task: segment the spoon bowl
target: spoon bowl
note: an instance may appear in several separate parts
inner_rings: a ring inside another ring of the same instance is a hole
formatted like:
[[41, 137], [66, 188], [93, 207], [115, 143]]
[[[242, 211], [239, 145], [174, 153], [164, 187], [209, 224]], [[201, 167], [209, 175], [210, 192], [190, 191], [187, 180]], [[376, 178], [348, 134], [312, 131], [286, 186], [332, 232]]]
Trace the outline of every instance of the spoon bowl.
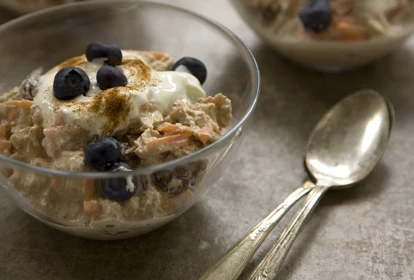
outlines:
[[310, 177], [315, 179], [319, 186], [329, 186], [335, 188], [348, 188], [353, 184], [362, 180], [369, 174], [379, 161], [387, 145], [392, 124], [393, 113], [390, 113], [389, 102], [377, 92], [370, 90], [363, 90], [346, 98], [332, 108], [316, 126], [309, 139], [308, 144], [307, 153], [305, 159], [305, 167]]

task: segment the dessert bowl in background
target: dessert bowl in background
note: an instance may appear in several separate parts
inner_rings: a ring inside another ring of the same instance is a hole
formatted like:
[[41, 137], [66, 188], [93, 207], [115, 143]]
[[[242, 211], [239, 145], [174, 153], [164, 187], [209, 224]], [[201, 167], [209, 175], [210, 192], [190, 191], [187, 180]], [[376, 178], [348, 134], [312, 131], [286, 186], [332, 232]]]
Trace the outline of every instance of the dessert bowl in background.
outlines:
[[[5, 57], [0, 67], [0, 92], [4, 93], [19, 85], [32, 70], [38, 68], [49, 69], [70, 57], [82, 54], [89, 43], [95, 41], [115, 43], [123, 49], [150, 50], [167, 53], [176, 59], [186, 56], [196, 57], [205, 63], [208, 70], [208, 77], [203, 87], [208, 96], [222, 92], [232, 101], [233, 119], [225, 134], [217, 141], [189, 155], [171, 161], [126, 172], [79, 172], [51, 169], [32, 165], [0, 155], [1, 181], [3, 188], [15, 201], [21, 209], [50, 226], [74, 235], [96, 239], [118, 239], [131, 237], [151, 231], [176, 218], [195, 203], [216, 182], [230, 162], [241, 142], [248, 120], [254, 109], [259, 93], [259, 73], [254, 57], [241, 41], [225, 28], [194, 13], [167, 5], [141, 1], [119, 1], [115, 2], [88, 2], [71, 4], [42, 11], [19, 18], [0, 27], [0, 50]], [[153, 189], [151, 194], [143, 188], [136, 194], [140, 196], [136, 208], [142, 215], [133, 215], [128, 211], [123, 211], [127, 203], [111, 204], [114, 215], [101, 219], [77, 214], [82, 212], [90, 190], [99, 182], [117, 178], [124, 181], [132, 177], [145, 181], [158, 178], [157, 174], [175, 174], [182, 169], [189, 170], [194, 174], [191, 188], [184, 192], [170, 193]], [[44, 207], [53, 203], [54, 207]]]
[[304, 66], [323, 71], [340, 71], [354, 68], [368, 64], [389, 54], [404, 43], [414, 29], [414, 3], [410, 0], [275, 0], [232, 0], [233, 5], [245, 22], [271, 46], [280, 54]]

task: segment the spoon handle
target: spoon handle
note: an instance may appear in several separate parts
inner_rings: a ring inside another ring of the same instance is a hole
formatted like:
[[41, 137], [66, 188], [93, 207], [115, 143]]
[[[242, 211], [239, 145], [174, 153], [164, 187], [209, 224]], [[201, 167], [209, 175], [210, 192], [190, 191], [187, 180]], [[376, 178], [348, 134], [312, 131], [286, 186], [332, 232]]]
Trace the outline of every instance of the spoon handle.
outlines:
[[312, 189], [315, 185], [310, 182], [305, 182], [302, 187], [298, 188], [287, 197], [282, 204], [281, 204], [274, 210], [248, 233], [232, 248], [206, 272], [199, 280], [215, 280], [219, 279], [236, 280], [259, 247], [264, 241], [268, 235], [285, 214], [295, 203]]
[[303, 206], [298, 210], [286, 228], [282, 233], [277, 241], [256, 267], [248, 279], [252, 280], [272, 280], [276, 278], [283, 262], [287, 255], [299, 231], [305, 220], [316, 206], [321, 198], [328, 188], [329, 187], [316, 186], [309, 194], [306, 199]]

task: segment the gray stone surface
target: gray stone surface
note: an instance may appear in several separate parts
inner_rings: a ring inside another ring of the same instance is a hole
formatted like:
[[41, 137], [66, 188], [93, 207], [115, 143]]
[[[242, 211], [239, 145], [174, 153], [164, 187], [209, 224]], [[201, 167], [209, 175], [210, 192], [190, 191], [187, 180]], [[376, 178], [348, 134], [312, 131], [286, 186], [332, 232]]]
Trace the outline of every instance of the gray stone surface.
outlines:
[[[347, 280], [414, 279], [414, 128], [414, 40], [410, 41], [395, 54], [360, 70], [339, 74], [325, 74], [308, 71], [281, 58], [264, 45], [239, 18], [226, 0], [175, 0], [177, 4], [205, 14], [229, 27], [251, 47], [261, 68], [263, 83], [262, 96], [239, 154], [215, 188], [198, 204], [177, 220], [153, 233], [135, 239], [112, 242], [90, 241], [69, 236], [51, 229], [29, 217], [0, 195], [0, 279], [165, 279], [196, 280], [207, 268], [305, 179], [302, 163], [307, 138], [317, 120], [337, 101], [351, 92], [363, 88], [372, 88], [388, 96], [395, 106], [396, 122], [389, 147], [381, 163], [365, 181], [353, 189], [327, 194], [306, 224], [284, 265], [281, 279], [298, 280]], [[280, 231], [280, 226], [270, 237], [249, 267], [248, 272], [270, 246]], [[246, 280], [247, 272], [240, 278]]]

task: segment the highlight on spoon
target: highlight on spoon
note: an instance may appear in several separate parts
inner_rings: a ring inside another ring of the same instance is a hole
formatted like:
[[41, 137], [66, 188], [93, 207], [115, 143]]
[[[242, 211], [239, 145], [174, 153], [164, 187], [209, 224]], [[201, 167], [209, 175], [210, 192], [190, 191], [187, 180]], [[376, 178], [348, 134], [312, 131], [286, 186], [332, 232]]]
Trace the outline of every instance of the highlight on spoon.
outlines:
[[375, 91], [371, 90], [362, 90], [351, 95], [343, 99], [333, 106], [317, 124], [314, 129], [308, 141], [308, 152], [305, 159], [305, 164], [308, 171], [319, 183], [324, 185], [345, 186], [361, 180], [367, 176], [372, 170], [381, 157], [387, 145], [393, 121], [392, 106], [382, 95]]

